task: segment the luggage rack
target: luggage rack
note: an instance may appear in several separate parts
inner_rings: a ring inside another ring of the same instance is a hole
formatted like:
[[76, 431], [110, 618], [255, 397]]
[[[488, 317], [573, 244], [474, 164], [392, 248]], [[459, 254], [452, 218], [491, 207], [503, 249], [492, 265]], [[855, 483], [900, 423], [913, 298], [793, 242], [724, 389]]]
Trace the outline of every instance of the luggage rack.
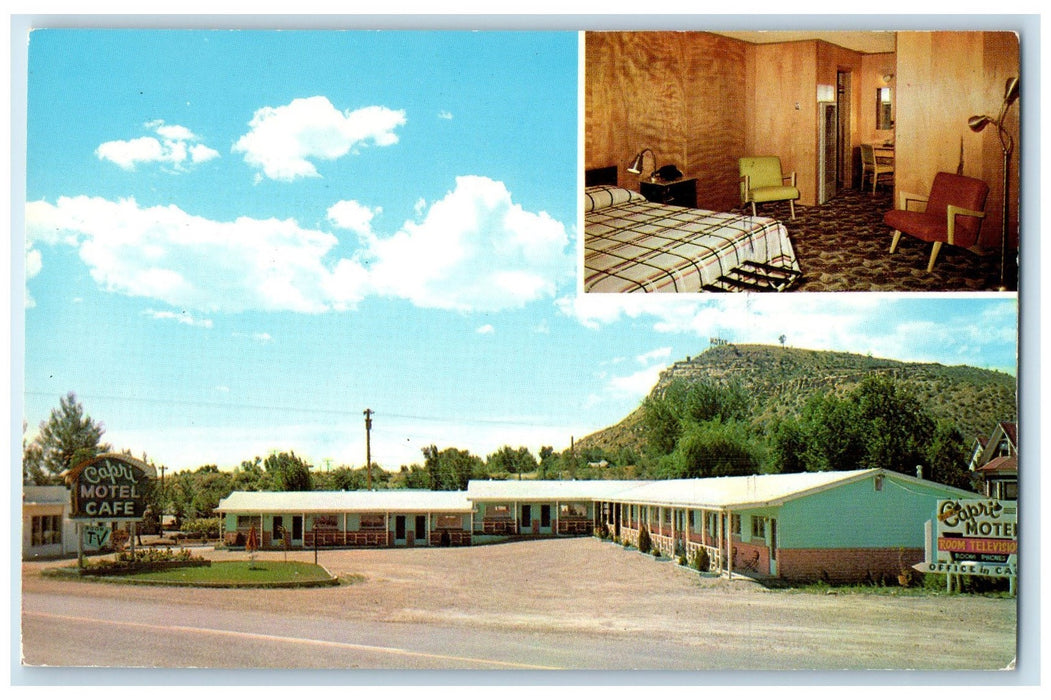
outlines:
[[784, 291], [792, 287], [802, 276], [801, 272], [792, 268], [780, 267], [758, 262], [747, 261], [732, 269], [728, 274], [720, 276], [711, 284], [702, 287], [705, 291], [722, 292], [761, 291], [761, 292]]

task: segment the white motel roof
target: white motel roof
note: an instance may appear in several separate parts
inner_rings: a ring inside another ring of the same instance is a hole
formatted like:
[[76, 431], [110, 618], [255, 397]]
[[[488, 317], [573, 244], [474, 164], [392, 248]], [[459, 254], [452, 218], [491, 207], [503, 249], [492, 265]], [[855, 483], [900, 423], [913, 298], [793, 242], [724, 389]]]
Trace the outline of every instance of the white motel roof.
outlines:
[[373, 491], [312, 491], [290, 492], [258, 492], [236, 491], [220, 501], [217, 511], [222, 512], [251, 514], [263, 512], [272, 513], [390, 512], [450, 512], [467, 513], [472, 511], [472, 503], [467, 499], [465, 491], [438, 491], [393, 489]]
[[470, 513], [476, 501], [609, 501], [647, 505], [664, 505], [695, 508], [736, 508], [773, 506], [831, 488], [880, 475], [909, 484], [924, 485], [945, 493], [947, 497], [974, 496], [965, 491], [898, 473], [879, 469], [819, 472], [647, 481], [593, 480], [567, 481], [545, 480], [470, 481], [466, 491], [386, 490], [368, 491], [234, 492], [220, 501], [217, 511], [242, 514], [269, 513], [404, 512], [422, 513], [431, 512]]
[[585, 501], [598, 500], [609, 500], [615, 495], [639, 485], [651, 483], [646, 481], [606, 480], [473, 480], [468, 483], [467, 498], [473, 501], [516, 500], [581, 500]]
[[758, 475], [651, 481], [618, 493], [613, 500], [625, 503], [720, 508], [760, 507], [777, 505], [834, 487], [880, 475], [914, 484], [925, 484], [955, 495], [974, 495], [951, 487], [880, 469]]

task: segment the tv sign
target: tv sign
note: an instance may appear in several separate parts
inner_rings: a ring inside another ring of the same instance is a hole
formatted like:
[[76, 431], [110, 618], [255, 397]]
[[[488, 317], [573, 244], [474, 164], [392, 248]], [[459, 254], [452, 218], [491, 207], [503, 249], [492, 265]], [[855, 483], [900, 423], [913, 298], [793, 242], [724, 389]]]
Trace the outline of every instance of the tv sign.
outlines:
[[113, 454], [103, 454], [81, 463], [65, 474], [66, 482], [71, 486], [72, 520], [140, 521], [144, 516], [155, 470], [143, 462], [125, 455]]

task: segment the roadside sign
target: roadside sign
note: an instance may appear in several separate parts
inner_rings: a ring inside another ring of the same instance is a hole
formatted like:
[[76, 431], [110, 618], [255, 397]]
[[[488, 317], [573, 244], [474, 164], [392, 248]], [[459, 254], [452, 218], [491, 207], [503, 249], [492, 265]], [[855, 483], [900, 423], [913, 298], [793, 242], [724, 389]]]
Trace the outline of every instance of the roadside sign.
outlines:
[[64, 475], [71, 489], [72, 520], [109, 521], [138, 521], [143, 519], [147, 504], [147, 498], [156, 471], [143, 462], [125, 455], [109, 453], [97, 456], [75, 466]]
[[916, 564], [913, 568], [924, 573], [959, 574], [998, 577], [1017, 577], [1018, 554], [1017, 503], [1013, 501], [1001, 501], [994, 499], [957, 499], [938, 501], [933, 535], [934, 559]]

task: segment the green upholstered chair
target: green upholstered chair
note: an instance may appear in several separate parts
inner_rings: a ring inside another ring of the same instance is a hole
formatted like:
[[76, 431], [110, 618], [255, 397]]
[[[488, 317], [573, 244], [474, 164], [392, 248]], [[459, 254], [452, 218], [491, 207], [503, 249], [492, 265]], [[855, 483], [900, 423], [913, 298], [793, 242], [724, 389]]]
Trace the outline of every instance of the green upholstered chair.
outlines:
[[[933, 243], [927, 271], [932, 273], [935, 262], [943, 243], [966, 248], [976, 245], [985, 214], [984, 207], [989, 188], [985, 181], [965, 176], [942, 172], [936, 174], [928, 198], [899, 191], [899, 208], [884, 214], [884, 223], [894, 230], [890, 253], [894, 254], [903, 233], [920, 240]], [[923, 210], [913, 210], [910, 205], [927, 202]]]
[[753, 216], [756, 216], [756, 203], [780, 201], [788, 201], [790, 205], [791, 219], [795, 218], [794, 201], [801, 196], [796, 186], [796, 173], [792, 172], [788, 176], [782, 174], [780, 158], [776, 156], [758, 156], [739, 158], [739, 172], [741, 179], [741, 204], [751, 203]]

